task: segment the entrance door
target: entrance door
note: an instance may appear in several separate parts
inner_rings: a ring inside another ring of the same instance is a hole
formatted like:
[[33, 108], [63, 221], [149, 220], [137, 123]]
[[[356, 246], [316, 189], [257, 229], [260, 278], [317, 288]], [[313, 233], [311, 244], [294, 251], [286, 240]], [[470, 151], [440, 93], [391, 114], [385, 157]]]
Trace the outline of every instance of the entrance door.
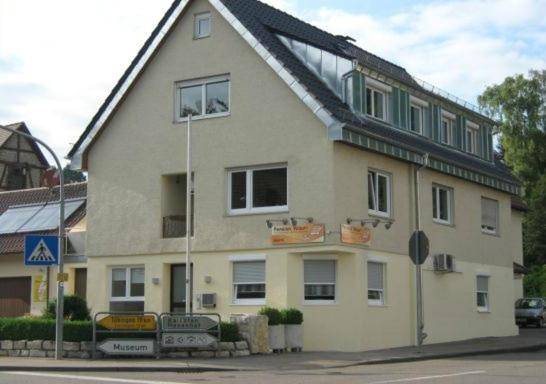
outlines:
[[13, 278], [0, 278], [0, 317], [18, 317], [30, 313], [31, 287], [31, 277], [15, 277]]
[[87, 277], [87, 269], [85, 268], [78, 268], [76, 269], [75, 270], [75, 295], [78, 296], [83, 299], [86, 300]]
[[[171, 289], [170, 312], [185, 312], [186, 298], [186, 264], [175, 264], [171, 266]], [[191, 269], [191, 280], [193, 284], [193, 266]], [[191, 307], [192, 305], [191, 301], [190, 303]]]

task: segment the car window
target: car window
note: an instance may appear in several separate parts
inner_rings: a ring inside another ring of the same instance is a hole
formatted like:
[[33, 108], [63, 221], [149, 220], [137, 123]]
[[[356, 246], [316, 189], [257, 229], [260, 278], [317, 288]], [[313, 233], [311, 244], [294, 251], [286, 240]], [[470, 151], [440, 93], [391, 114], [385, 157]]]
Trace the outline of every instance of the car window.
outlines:
[[516, 308], [525, 309], [532, 309], [539, 308], [543, 307], [542, 300], [536, 299], [521, 299], [516, 302]]

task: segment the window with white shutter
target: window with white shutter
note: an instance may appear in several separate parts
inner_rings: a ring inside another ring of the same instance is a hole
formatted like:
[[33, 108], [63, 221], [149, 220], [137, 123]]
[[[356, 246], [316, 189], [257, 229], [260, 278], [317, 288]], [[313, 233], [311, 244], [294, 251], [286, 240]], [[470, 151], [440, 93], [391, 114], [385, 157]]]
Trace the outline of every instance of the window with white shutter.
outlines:
[[479, 311], [489, 311], [490, 307], [489, 306], [489, 276], [477, 275], [477, 306]]
[[368, 280], [368, 303], [371, 305], [384, 305], [385, 301], [384, 294], [384, 264], [377, 262], [367, 262]]
[[498, 234], [498, 201], [482, 197], [481, 202], [481, 224], [482, 232], [490, 234]]
[[306, 301], [312, 301], [333, 302], [336, 298], [336, 260], [304, 260], [304, 297]]
[[265, 304], [265, 261], [239, 261], [233, 263], [234, 304]]

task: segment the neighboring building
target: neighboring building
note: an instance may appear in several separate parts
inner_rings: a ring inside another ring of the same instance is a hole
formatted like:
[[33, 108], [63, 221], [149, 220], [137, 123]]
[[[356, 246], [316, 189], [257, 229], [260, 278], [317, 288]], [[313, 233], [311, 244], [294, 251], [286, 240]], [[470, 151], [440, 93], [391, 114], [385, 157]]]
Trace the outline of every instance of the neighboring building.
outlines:
[[[45, 307], [47, 300], [56, 298], [56, 279], [57, 267], [25, 267], [24, 262], [24, 236], [30, 234], [46, 234], [57, 235], [59, 220], [58, 206], [59, 187], [52, 188], [39, 188], [0, 192], [0, 317], [13, 317], [27, 314], [40, 315]], [[76, 183], [65, 186], [65, 222], [67, 233], [65, 264], [65, 270], [69, 275], [69, 280], [66, 284], [66, 294], [74, 293], [86, 299], [86, 264], [84, 248], [85, 242], [85, 231], [86, 195], [87, 187], [86, 183]]]
[[[329, 34], [262, 3], [248, 0], [175, 1], [69, 154], [74, 167], [88, 171], [88, 221], [87, 240], [89, 305], [95, 310], [179, 311], [184, 308], [185, 191], [187, 114], [192, 113], [193, 180], [193, 309], [217, 312], [226, 320], [233, 313], [256, 313], [262, 306], [297, 307], [304, 312], [305, 349], [355, 351], [415, 344], [415, 269], [408, 256], [408, 240], [416, 227], [417, 215], [429, 238], [431, 255], [423, 267], [424, 314], [427, 343], [517, 334], [514, 317], [515, 288], [513, 262], [521, 263], [521, 213], [511, 209], [511, 197], [519, 194], [519, 184], [493, 153], [492, 135], [496, 122], [473, 109], [427, 89], [400, 67], [356, 47], [345, 38]], [[326, 226], [325, 242], [274, 246], [265, 220], [283, 220], [291, 217], [310, 217]], [[378, 219], [384, 223], [372, 228], [370, 245], [350, 245], [340, 242], [339, 228], [349, 218]], [[203, 308], [200, 300], [205, 293], [216, 293], [216, 308]], [[453, 255], [455, 263], [443, 264], [451, 273], [439, 273], [443, 254]]]
[[[0, 191], [8, 191], [40, 187], [43, 174], [48, 169], [49, 164], [39, 147], [35, 142], [6, 130], [0, 129]], [[23, 121], [15, 124], [6, 125], [4, 126], [27, 134], [31, 134]]]

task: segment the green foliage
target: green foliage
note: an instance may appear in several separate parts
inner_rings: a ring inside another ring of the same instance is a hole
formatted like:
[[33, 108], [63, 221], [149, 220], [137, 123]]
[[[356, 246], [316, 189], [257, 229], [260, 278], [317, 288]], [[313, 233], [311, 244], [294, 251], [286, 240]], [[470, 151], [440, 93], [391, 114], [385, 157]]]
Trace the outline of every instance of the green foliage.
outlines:
[[[86, 301], [78, 296], [72, 295], [68, 295], [64, 297], [64, 305], [63, 310], [64, 318], [66, 319], [75, 321], [90, 320], [90, 312], [87, 306]], [[56, 315], [56, 300], [54, 300], [49, 302], [43, 314], [43, 318], [50, 319], [55, 319]]]
[[289, 308], [281, 311], [282, 317], [282, 323], [285, 324], [294, 324], [298, 325], [303, 323], [303, 313], [299, 310], [295, 308]]
[[268, 325], [278, 325], [282, 323], [282, 315], [280, 311], [278, 309], [269, 307], [264, 307], [259, 310], [258, 314], [260, 315], [264, 315], [268, 317]]
[[523, 198], [529, 207], [529, 211], [524, 220], [523, 236], [525, 261], [527, 265], [541, 265], [546, 263], [546, 225], [544, 219], [546, 216], [546, 85], [546, 70], [540, 71], [530, 71], [529, 76], [519, 75], [506, 78], [502, 84], [489, 86], [479, 98], [479, 104], [491, 113], [500, 113], [502, 120], [500, 127], [500, 148], [505, 162], [522, 183], [524, 192]]
[[221, 322], [221, 341], [226, 342], [233, 342], [240, 341], [241, 337], [239, 333], [239, 329], [237, 324], [235, 323], [225, 322]]
[[71, 170], [68, 166], [68, 165], [63, 168], [64, 183], [67, 184], [78, 182], [82, 182], [86, 181], [86, 177], [84, 173], [80, 171], [75, 170]]
[[531, 269], [531, 273], [527, 274], [524, 278], [524, 293], [525, 297], [546, 297], [546, 266], [541, 267], [537, 266]]
[[[0, 318], [0, 340], [55, 340], [55, 321], [50, 319], [24, 318]], [[64, 323], [64, 341], [70, 341], [75, 342], [92, 340], [92, 325], [91, 321], [68, 321]]]

